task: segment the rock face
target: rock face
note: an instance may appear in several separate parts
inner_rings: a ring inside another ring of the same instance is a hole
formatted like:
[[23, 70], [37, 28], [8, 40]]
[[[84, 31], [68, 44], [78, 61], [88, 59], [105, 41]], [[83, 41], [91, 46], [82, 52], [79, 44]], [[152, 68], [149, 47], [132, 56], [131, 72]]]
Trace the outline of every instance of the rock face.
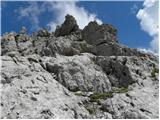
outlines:
[[93, 56], [89, 54], [86, 54], [78, 56], [76, 55], [72, 57], [58, 57], [58, 59], [53, 60], [47, 60], [53, 62], [46, 62], [46, 67], [47, 71], [48, 71], [55, 74], [57, 79], [56, 80], [58, 81], [71, 91], [76, 91], [91, 92], [108, 92], [110, 89], [110, 85], [111, 87], [109, 80], [105, 74], [103, 72], [100, 67], [94, 64], [93, 63], [92, 58]]
[[[1, 104], [2, 111], [1, 112], [1, 118], [29, 118], [39, 119], [42, 118], [44, 119], [49, 118], [84, 118], [88, 116], [88, 112], [87, 111], [84, 107], [79, 105], [83, 103], [72, 93], [68, 91], [65, 87], [60, 84], [54, 79], [54, 75], [51, 74], [44, 70], [42, 66], [38, 63], [34, 61], [33, 60], [36, 60], [36, 56], [32, 55], [34, 56], [22, 57], [18, 57], [12, 58], [8, 56], [3, 56], [2, 59], [2, 71], [3, 71], [2, 75], [2, 79], [1, 83], [2, 87], [2, 98], [1, 98], [3, 102]], [[34, 59], [29, 61], [28, 57]]]
[[98, 25], [99, 24], [95, 21], [93, 22], [91, 22], [83, 29], [82, 34], [83, 39], [87, 41], [87, 43], [94, 45], [98, 45], [106, 42], [109, 42], [114, 41], [112, 42], [117, 42], [117, 30], [111, 25], [106, 24]]
[[131, 49], [125, 46], [118, 44], [117, 35], [117, 29], [112, 26], [113, 25], [106, 24], [98, 25], [98, 24], [95, 20], [94, 22], [90, 22], [82, 31], [82, 38], [88, 42], [86, 43], [93, 45], [94, 53], [94, 54], [99, 55], [108, 56], [115, 55], [120, 56], [127, 55], [125, 56], [138, 55], [142, 55], [141, 53], [134, 49]]
[[86, 118], [123, 119], [150, 119], [159, 118], [159, 110], [158, 106], [159, 93], [159, 81], [158, 76], [159, 72], [158, 67], [158, 57], [151, 54], [142, 53], [134, 49], [129, 48], [118, 43], [117, 34], [117, 29], [110, 25], [106, 24], [98, 25], [95, 21], [90, 23], [82, 30], [80, 30], [74, 17], [68, 14], [62, 26], [56, 29], [55, 33], [51, 33], [44, 29], [34, 32], [30, 37], [26, 32], [27, 30], [23, 28], [18, 34], [13, 32], [3, 35], [1, 39], [2, 52], [1, 55], [2, 60], [1, 83], [1, 119], [7, 118], [10, 119], [34, 119], [75, 118], [88, 119]]

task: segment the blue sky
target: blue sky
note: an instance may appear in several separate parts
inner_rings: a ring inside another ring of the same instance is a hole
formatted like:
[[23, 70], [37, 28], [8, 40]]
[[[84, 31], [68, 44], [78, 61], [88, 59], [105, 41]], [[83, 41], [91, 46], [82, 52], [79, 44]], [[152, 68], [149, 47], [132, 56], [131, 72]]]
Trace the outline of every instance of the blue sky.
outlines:
[[[139, 20], [136, 16], [139, 10], [144, 8], [143, 3], [143, 1], [138, 1], [112, 2], [88, 2], [80, 1], [82, 2], [77, 2], [72, 5], [71, 5], [75, 11], [77, 9], [73, 7], [76, 7], [83, 8], [85, 13], [86, 11], [88, 15], [89, 14], [91, 14], [91, 18], [93, 14], [97, 16], [92, 19], [97, 19], [103, 22], [104, 23], [108, 23], [114, 25], [118, 30], [118, 36], [119, 42], [130, 47], [135, 48], [143, 48], [148, 49], [153, 38], [153, 36], [149, 35], [147, 31], [143, 30]], [[45, 2], [37, 2], [36, 4], [30, 5], [33, 3], [25, 2], [3, 2], [2, 5], [2, 24], [1, 31], [2, 33], [14, 31], [18, 32], [21, 26], [25, 26], [28, 30], [28, 33], [31, 35], [32, 31], [36, 30], [41, 27], [44, 27], [50, 29], [48, 25], [50, 23], [52, 23], [52, 25], [56, 23], [62, 23], [62, 19], [61, 22], [57, 21], [61, 18], [57, 18], [58, 14], [59, 11], [63, 14], [63, 10], [64, 8], [61, 10], [58, 10], [62, 8], [57, 8], [57, 4], [50, 5], [50, 6], [45, 4]], [[81, 12], [77, 13], [78, 9], [75, 14], [83, 14]], [[25, 9], [25, 13], [20, 13], [20, 11], [24, 11]], [[31, 10], [31, 8], [33, 9], [35, 10]], [[35, 14], [33, 13], [36, 12]]]

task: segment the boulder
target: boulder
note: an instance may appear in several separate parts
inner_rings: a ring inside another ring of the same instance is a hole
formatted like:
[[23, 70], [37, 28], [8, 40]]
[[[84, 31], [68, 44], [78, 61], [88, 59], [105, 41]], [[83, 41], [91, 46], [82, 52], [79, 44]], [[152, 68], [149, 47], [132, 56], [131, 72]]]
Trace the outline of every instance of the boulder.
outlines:
[[74, 92], [81, 90], [79, 91], [88, 92], [106, 92], [110, 90], [110, 83], [108, 77], [100, 70], [102, 69], [95, 65], [94, 64], [89, 56], [91, 55], [89, 54], [84, 54], [80, 56], [78, 56], [76, 55], [72, 57], [60, 57], [56, 59], [56, 60], [52, 62], [46, 63], [47, 71], [56, 74], [57, 78], [56, 80], [58, 81], [71, 91], [75, 91]]
[[137, 80], [133, 79], [128, 67], [127, 66], [122, 64], [122, 62], [115, 57], [97, 57], [96, 59], [96, 63], [101, 66], [106, 73], [112, 85], [112, 86], [121, 87], [129, 87], [127, 86], [136, 82], [136, 81]]

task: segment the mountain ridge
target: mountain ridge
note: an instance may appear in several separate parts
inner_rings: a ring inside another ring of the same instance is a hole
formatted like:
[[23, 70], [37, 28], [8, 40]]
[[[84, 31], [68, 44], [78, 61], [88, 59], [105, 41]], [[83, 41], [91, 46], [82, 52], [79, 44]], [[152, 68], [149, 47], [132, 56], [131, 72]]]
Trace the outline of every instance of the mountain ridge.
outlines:
[[91, 22], [83, 29], [79, 29], [79, 28], [74, 17], [70, 15], [66, 15], [64, 23], [56, 28], [55, 32], [50, 33], [47, 29], [41, 29], [33, 33], [31, 36], [27, 35], [27, 31], [24, 26], [18, 34], [13, 32], [2, 36], [1, 41], [2, 50], [1, 54], [2, 62], [1, 84], [2, 94], [1, 101], [2, 114], [1, 118], [30, 118], [34, 119], [47, 118], [100, 118], [121, 119], [130, 118], [134, 119], [141, 118], [145, 119], [150, 118], [159, 118], [158, 111], [158, 99], [159, 80], [158, 76], [159, 72], [158, 65], [159, 64], [158, 57], [150, 54], [146, 54], [134, 49], [122, 45], [118, 42], [117, 35], [118, 30], [114, 26], [107, 24], [98, 25], [96, 21]]

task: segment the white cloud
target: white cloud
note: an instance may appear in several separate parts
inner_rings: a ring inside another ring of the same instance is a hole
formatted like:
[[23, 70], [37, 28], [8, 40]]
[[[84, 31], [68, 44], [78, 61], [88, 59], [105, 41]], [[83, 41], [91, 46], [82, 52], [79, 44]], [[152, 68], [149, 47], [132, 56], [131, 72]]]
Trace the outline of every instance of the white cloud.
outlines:
[[32, 30], [39, 28], [39, 18], [38, 18], [41, 13], [45, 11], [45, 8], [39, 6], [37, 2], [31, 1], [33, 2], [28, 2], [29, 4], [26, 8], [22, 8], [22, 7], [15, 11], [16, 13], [18, 10], [19, 15], [19, 19], [22, 20], [24, 18], [25, 18], [29, 19], [32, 25], [32, 29], [31, 27]]
[[158, 14], [159, 16], [158, 11], [158, 0], [145, 0], [143, 4], [144, 8], [139, 10], [137, 14], [137, 18], [140, 20], [140, 24], [142, 29], [143, 30], [148, 33], [152, 38], [153, 36], [153, 38], [150, 43], [150, 47], [152, 48], [148, 48], [154, 52], [158, 53], [159, 51], [159, 33]]
[[67, 2], [61, 1], [47, 1], [42, 3], [41, 5], [36, 2], [33, 1], [29, 2], [29, 4], [30, 5], [25, 8], [21, 8], [15, 11], [19, 13], [19, 19], [25, 18], [29, 19], [32, 24], [34, 28], [35, 29], [39, 28], [39, 17], [43, 12], [48, 11], [54, 14], [50, 14], [56, 17], [54, 20], [49, 22], [47, 26], [48, 26], [51, 31], [54, 31], [57, 25], [61, 25], [64, 21], [66, 14], [69, 14], [74, 16], [77, 21], [77, 23], [81, 29], [85, 27], [90, 21], [97, 21], [100, 25], [102, 22], [101, 20], [97, 18], [96, 14], [92, 13], [90, 13], [82, 7], [80, 7], [78, 6], [76, 1], [65, 1]]
[[102, 22], [101, 20], [97, 18], [96, 14], [92, 13], [90, 13], [82, 7], [77, 6], [76, 2], [75, 1], [72, 1], [68, 2], [55, 2], [49, 3], [50, 7], [49, 6], [50, 10], [54, 11], [55, 15], [56, 13], [56, 18], [55, 20], [50, 22], [48, 25], [50, 27], [51, 31], [54, 31], [57, 25], [59, 25], [63, 23], [64, 21], [65, 15], [68, 14], [73, 15], [77, 21], [77, 23], [81, 29], [85, 27], [90, 21], [94, 21], [94, 20], [98, 22], [100, 25]]
[[132, 9], [130, 9], [132, 14], [136, 14], [138, 10], [138, 6], [139, 5], [135, 4], [130, 8]]
[[144, 53], [153, 54], [157, 56], [158, 56], [158, 53], [156, 53], [150, 49], [141, 48], [137, 48], [137, 50]]

